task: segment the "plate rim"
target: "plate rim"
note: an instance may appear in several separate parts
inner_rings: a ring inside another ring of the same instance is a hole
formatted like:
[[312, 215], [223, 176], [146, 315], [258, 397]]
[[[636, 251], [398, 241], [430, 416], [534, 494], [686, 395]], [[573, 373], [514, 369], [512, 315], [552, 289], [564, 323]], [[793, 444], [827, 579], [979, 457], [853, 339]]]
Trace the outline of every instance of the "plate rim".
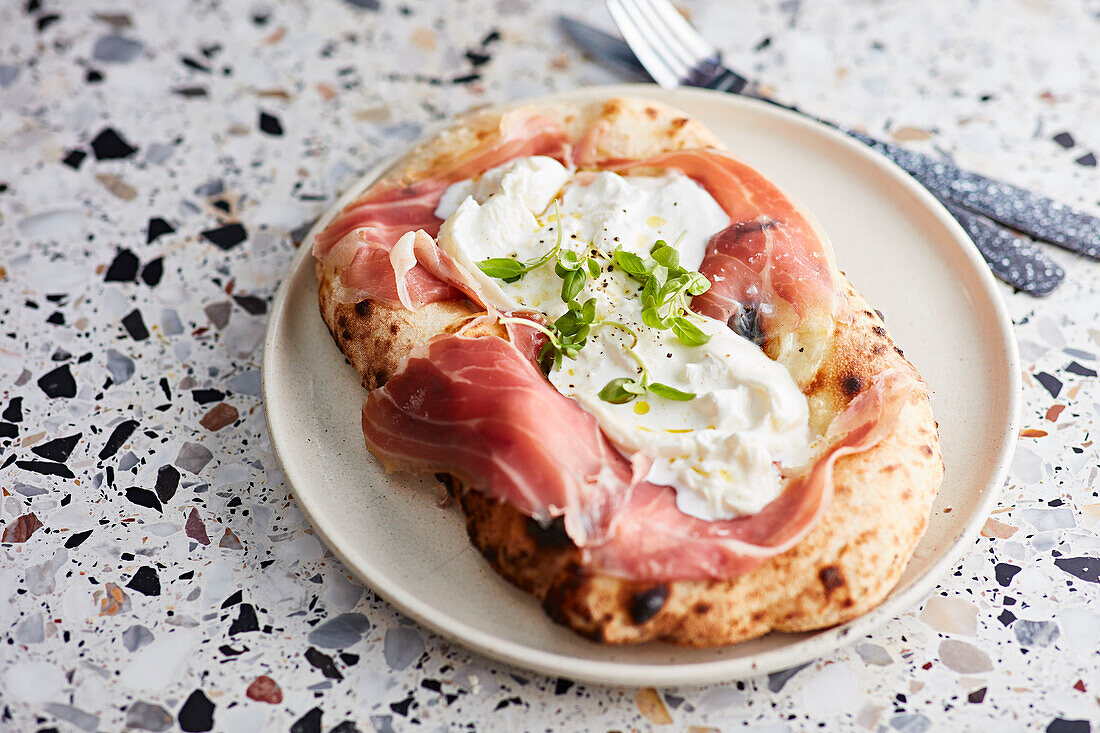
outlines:
[[[996, 329], [991, 329], [1004, 352], [1008, 385], [1007, 422], [982, 498], [961, 532], [920, 577], [901, 593], [890, 592], [881, 604], [849, 622], [814, 632], [796, 643], [748, 657], [710, 661], [665, 664], [593, 661], [502, 640], [451, 618], [445, 612], [410, 595], [401, 585], [377, 581], [351, 562], [336, 538], [330, 537], [313, 510], [310, 499], [296, 485], [275, 427], [280, 420], [270, 407], [278, 400], [271, 376], [290, 288], [309, 256], [310, 244], [322, 227], [369, 184], [400, 160], [408, 150], [436, 133], [436, 128], [371, 168], [353, 184], [314, 223], [291, 260], [276, 292], [265, 333], [261, 372], [262, 403], [272, 449], [291, 495], [315, 532], [352, 574], [404, 614], [440, 634], [490, 658], [540, 673], [600, 684], [623, 685], [697, 685], [761, 674], [812, 661], [846, 645], [851, 637], [872, 631], [921, 602], [970, 547], [1000, 495], [1012, 460], [1021, 415], [1022, 391], [1018, 349], [1009, 313], [988, 267], [963, 229], [935, 197], [896, 165], [860, 143], [830, 127], [759, 100], [704, 89], [665, 89], [653, 84], [618, 84], [587, 87], [504, 102], [488, 109], [505, 109], [525, 104], [543, 104], [628, 95], [647, 97], [676, 106], [679, 99], [724, 103], [769, 115], [803, 128], [809, 134], [821, 135], [874, 165], [904, 187], [951, 233], [996, 317]], [[434, 127], [449, 125], [450, 119]]]

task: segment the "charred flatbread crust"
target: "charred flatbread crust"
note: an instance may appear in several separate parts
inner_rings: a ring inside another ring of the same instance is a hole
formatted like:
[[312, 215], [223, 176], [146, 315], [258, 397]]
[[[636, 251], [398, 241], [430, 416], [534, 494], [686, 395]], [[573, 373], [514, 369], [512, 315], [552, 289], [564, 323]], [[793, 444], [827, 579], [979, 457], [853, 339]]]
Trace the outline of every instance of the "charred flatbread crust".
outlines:
[[[776, 631], [804, 631], [831, 626], [861, 615], [882, 601], [897, 582], [924, 531], [943, 469], [935, 423], [927, 393], [914, 389], [893, 431], [872, 449], [837, 460], [834, 474], [835, 494], [821, 521], [802, 542], [751, 572], [726, 580], [639, 584], [589, 571], [559, 522], [543, 527], [508, 505], [445, 476], [440, 477], [465, 514], [470, 539], [499, 574], [537, 597], [553, 620], [605, 643], [634, 643], [657, 640], [699, 647], [729, 644]], [[320, 311], [335, 340], [369, 390], [381, 387], [400, 367], [411, 349], [436, 335], [460, 329], [481, 311], [466, 300], [435, 303], [413, 312], [376, 302], [340, 303], [333, 270], [317, 264]], [[916, 373], [891, 338], [880, 315], [842, 278], [843, 307], [821, 361], [800, 384], [811, 405], [812, 423], [820, 431], [883, 371], [897, 366]], [[645, 99], [617, 99], [582, 107], [556, 106], [539, 111], [557, 119], [575, 142], [593, 121], [607, 120], [598, 151], [600, 157], [643, 158], [673, 149], [725, 146], [702, 125], [678, 111]], [[383, 177], [383, 181], [411, 183], [491, 134], [500, 113], [475, 113], [414, 151]], [[772, 339], [764, 347], [774, 359], [779, 355]], [[788, 364], [793, 373], [806, 365]]]

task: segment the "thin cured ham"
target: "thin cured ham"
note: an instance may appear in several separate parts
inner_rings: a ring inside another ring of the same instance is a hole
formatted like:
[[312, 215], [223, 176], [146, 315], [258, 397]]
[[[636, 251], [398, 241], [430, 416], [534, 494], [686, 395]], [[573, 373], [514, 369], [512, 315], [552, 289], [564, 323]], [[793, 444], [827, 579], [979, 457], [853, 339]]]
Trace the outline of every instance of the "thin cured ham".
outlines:
[[708, 522], [682, 513], [676, 506], [675, 489], [646, 483], [638, 486], [618, 519], [616, 532], [608, 542], [589, 551], [591, 564], [601, 572], [638, 581], [657, 582], [685, 579], [722, 579], [751, 571], [770, 558], [791, 548], [811, 531], [828, 505], [833, 492], [833, 469], [838, 458], [870, 449], [888, 434], [917, 383], [911, 371], [898, 369], [883, 373], [834, 420], [822, 442], [826, 447], [808, 467], [788, 481], [783, 493], [757, 514], [731, 520]]
[[648, 467], [639, 465], [637, 470], [611, 446], [592, 416], [554, 390], [539, 371], [510, 342], [498, 337], [441, 336], [411, 354], [403, 369], [382, 387], [371, 392], [363, 406], [362, 423], [368, 448], [389, 467], [448, 471], [470, 486], [506, 501], [527, 515], [544, 522], [563, 515], [567, 533], [578, 546], [586, 546], [605, 541], [638, 476]]
[[393, 306], [415, 308], [431, 302], [460, 297], [462, 288], [450, 286], [446, 279], [416, 263], [403, 270], [400, 283], [389, 253], [405, 233], [422, 230], [430, 237], [436, 236], [442, 223], [434, 214], [444, 190], [453, 182], [467, 178], [518, 157], [546, 155], [567, 161], [570, 149], [568, 140], [556, 121], [520, 108], [502, 116], [498, 129], [484, 144], [458, 159], [445, 161], [427, 177], [414, 183], [375, 190], [345, 207], [314, 240], [313, 253], [318, 260], [335, 268], [340, 274], [343, 299], [349, 301], [371, 298]]
[[[712, 283], [712, 288], [693, 300], [693, 309], [702, 314], [726, 322], [732, 317], [750, 309], [759, 316], [764, 329], [792, 330], [811, 311], [831, 314], [835, 308], [837, 277], [824, 237], [809, 217], [779, 188], [754, 169], [720, 151], [699, 149], [670, 152], [646, 160], [605, 163], [608, 169], [625, 172], [640, 168], [677, 169], [705, 188], [730, 217], [730, 226], [712, 237], [700, 270]], [[781, 324], [774, 322], [783, 312], [778, 306], [788, 304], [795, 320]]]

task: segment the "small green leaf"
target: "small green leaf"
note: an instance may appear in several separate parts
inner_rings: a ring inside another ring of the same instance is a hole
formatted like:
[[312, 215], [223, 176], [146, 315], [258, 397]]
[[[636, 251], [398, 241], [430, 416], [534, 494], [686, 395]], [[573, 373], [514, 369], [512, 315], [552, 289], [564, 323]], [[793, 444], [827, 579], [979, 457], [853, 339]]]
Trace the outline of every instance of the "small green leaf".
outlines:
[[711, 337], [690, 320], [685, 317], [679, 317], [674, 319], [671, 326], [672, 330], [679, 340], [686, 345], [691, 346], [696, 346], [707, 343]]
[[562, 300], [567, 302], [575, 298], [580, 292], [584, 286], [585, 282], [585, 273], [579, 269], [567, 270], [563, 277], [563, 282], [561, 292], [561, 296]]
[[636, 391], [638, 385], [635, 379], [627, 377], [621, 377], [609, 381], [601, 390], [598, 394], [599, 398], [604, 401], [613, 404], [623, 404], [634, 400], [640, 393]]
[[669, 328], [672, 322], [672, 318], [661, 315], [658, 308], [654, 307], [650, 308], [644, 308], [642, 312], [642, 319], [644, 324], [653, 328], [662, 330]]
[[671, 269], [679, 268], [679, 254], [677, 250], [671, 246], [663, 245], [653, 249], [651, 253], [652, 257], [660, 264]]
[[689, 401], [696, 397], [696, 393], [685, 392], [661, 383], [655, 382], [649, 384], [649, 391], [660, 396], [671, 400], [680, 401]]
[[526, 269], [523, 264], [514, 259], [508, 258], [490, 258], [477, 263], [478, 267], [488, 276], [501, 279], [506, 279], [517, 278], [523, 275]]
[[648, 276], [648, 271], [642, 258], [632, 253], [618, 247], [614, 250], [612, 259], [616, 265], [630, 276], [640, 280]]
[[600, 265], [592, 258], [588, 258], [586, 263], [589, 274], [592, 279], [595, 279], [599, 277], [601, 273]]
[[588, 324], [594, 323], [596, 313], [595, 308], [596, 302], [595, 298], [589, 298], [584, 304], [581, 310], [582, 322]]
[[699, 295], [706, 292], [710, 289], [711, 284], [710, 280], [700, 273], [696, 272], [690, 272], [688, 276], [690, 280], [688, 291], [691, 295]]

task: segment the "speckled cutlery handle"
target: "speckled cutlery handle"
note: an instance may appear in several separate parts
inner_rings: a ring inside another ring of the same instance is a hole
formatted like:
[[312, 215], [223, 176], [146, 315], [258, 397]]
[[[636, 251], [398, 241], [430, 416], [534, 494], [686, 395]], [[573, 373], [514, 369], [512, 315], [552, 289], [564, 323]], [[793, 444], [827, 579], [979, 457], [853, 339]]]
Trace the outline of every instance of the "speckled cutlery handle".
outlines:
[[1100, 259], [1100, 219], [1033, 192], [962, 169], [950, 163], [932, 158], [874, 138], [854, 130], [838, 128], [866, 144], [893, 161], [940, 198], [950, 200], [963, 207], [1032, 237], [1095, 259]]
[[1061, 283], [1065, 275], [1064, 270], [1042, 253], [1034, 243], [1021, 238], [948, 200], [940, 199], [942, 203], [959, 222], [973, 241], [993, 272], [998, 278], [1015, 287], [1034, 296], [1041, 297], [1048, 295]]

